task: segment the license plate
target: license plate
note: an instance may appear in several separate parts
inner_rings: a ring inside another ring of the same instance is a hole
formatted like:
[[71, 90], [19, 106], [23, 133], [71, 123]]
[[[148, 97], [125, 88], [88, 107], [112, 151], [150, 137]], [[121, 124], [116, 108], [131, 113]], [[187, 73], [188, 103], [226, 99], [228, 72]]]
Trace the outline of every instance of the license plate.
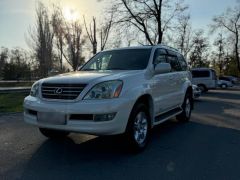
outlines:
[[46, 112], [38, 112], [37, 117], [38, 122], [41, 123], [47, 124], [58, 125], [65, 125], [66, 123], [66, 115], [62, 114], [62, 113]]

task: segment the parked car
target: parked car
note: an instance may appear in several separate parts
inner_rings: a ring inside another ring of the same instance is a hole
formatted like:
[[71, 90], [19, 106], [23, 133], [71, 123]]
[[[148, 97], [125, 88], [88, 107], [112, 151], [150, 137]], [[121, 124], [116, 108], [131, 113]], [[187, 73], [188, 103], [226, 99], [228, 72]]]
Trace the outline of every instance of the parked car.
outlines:
[[230, 76], [221, 76], [220, 75], [219, 80], [229, 81], [233, 84], [235, 84], [239, 81], [238, 80], [236, 77]]
[[42, 134], [50, 138], [58, 138], [66, 136], [71, 132], [75, 132], [98, 135], [106, 135], [125, 134], [126, 140], [134, 150], [142, 150], [147, 144], [150, 135], [149, 131], [155, 126], [175, 116], [180, 121], [184, 122], [189, 121], [193, 107], [191, 74], [187, 69], [187, 64], [183, 56], [176, 50], [167, 46], [159, 45], [155, 46], [144, 46], [103, 51], [99, 53], [92, 58], [76, 72], [69, 73], [39, 80], [33, 85], [29, 96], [24, 99], [24, 120], [29, 123], [38, 126]]
[[233, 85], [231, 81], [219, 80], [217, 81], [218, 87], [219, 87], [223, 89], [225, 89], [229, 87], [232, 87]]
[[193, 91], [193, 98], [196, 99], [200, 97], [202, 93], [201, 89], [196, 85], [192, 85]]
[[200, 88], [202, 92], [205, 92], [209, 90], [210, 89], [215, 89], [217, 86], [217, 78], [215, 70], [208, 68], [195, 68], [191, 70], [192, 76], [192, 83], [196, 85]]

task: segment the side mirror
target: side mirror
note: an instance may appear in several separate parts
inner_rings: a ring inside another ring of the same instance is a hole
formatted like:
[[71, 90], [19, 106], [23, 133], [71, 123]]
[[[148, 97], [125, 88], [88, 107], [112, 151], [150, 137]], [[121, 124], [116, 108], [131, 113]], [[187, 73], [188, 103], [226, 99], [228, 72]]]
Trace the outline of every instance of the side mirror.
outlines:
[[155, 74], [158, 74], [167, 73], [171, 71], [171, 65], [168, 63], [160, 63], [156, 65], [154, 69]]

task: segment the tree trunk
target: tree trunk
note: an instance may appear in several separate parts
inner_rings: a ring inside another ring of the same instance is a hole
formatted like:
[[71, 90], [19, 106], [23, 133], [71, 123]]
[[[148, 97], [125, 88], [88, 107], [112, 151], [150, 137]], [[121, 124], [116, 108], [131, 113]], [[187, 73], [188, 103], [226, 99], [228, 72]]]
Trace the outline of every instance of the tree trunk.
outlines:
[[239, 39], [238, 41], [239, 35], [237, 30], [236, 32], [236, 36], [235, 49], [235, 56], [237, 63], [238, 70], [240, 73], [240, 60], [239, 56], [238, 47]]

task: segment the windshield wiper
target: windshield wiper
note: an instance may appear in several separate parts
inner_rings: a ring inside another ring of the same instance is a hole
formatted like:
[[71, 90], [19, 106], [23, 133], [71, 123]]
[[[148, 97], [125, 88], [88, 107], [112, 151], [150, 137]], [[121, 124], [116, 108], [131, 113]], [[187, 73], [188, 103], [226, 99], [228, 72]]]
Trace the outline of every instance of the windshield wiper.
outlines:
[[89, 68], [90, 69], [82, 69], [79, 71], [95, 71], [97, 69], [93, 69]]

